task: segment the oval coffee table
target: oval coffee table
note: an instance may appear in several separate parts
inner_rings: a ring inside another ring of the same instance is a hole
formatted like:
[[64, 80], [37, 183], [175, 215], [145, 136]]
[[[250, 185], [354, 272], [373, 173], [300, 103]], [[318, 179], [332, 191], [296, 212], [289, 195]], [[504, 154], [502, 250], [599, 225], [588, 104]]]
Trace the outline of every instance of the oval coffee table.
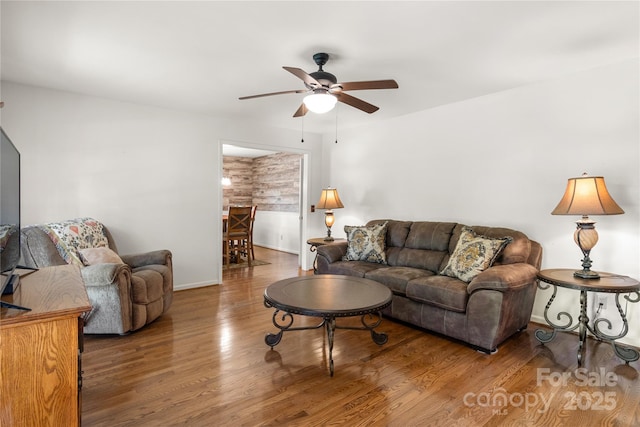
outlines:
[[[392, 296], [391, 291], [385, 286], [372, 280], [350, 276], [332, 275], [315, 275], [289, 278], [273, 283], [265, 289], [264, 303], [267, 308], [275, 308], [273, 323], [280, 331], [275, 334], [266, 334], [265, 343], [272, 348], [279, 343], [285, 331], [316, 329], [326, 326], [329, 349], [329, 365], [331, 377], [334, 372], [332, 353], [335, 329], [354, 329], [370, 331], [373, 341], [380, 346], [388, 341], [387, 335], [374, 330], [382, 321], [381, 310], [390, 305]], [[321, 317], [322, 321], [317, 325], [305, 327], [292, 327], [294, 322], [293, 314]], [[336, 325], [336, 317], [361, 316], [362, 327], [340, 326]], [[283, 315], [277, 317], [281, 310]]]

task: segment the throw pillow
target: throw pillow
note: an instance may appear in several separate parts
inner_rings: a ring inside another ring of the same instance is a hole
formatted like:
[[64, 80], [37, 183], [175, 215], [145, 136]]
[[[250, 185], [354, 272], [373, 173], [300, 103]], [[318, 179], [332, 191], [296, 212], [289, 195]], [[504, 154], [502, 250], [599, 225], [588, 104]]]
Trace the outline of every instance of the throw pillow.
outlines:
[[463, 227], [459, 240], [446, 266], [439, 274], [457, 278], [468, 283], [472, 281], [478, 274], [491, 266], [504, 247], [512, 241], [512, 237], [498, 238], [492, 238], [476, 234], [470, 227]]
[[78, 252], [82, 261], [85, 266], [100, 264], [105, 263], [114, 263], [123, 264], [122, 259], [112, 250], [106, 247], [100, 247], [96, 248], [90, 248], [82, 249]]
[[342, 259], [346, 261], [365, 261], [375, 263], [386, 264], [386, 259], [385, 246], [387, 227], [387, 222], [371, 226], [345, 226], [344, 230], [347, 235], [348, 242], [346, 255]]

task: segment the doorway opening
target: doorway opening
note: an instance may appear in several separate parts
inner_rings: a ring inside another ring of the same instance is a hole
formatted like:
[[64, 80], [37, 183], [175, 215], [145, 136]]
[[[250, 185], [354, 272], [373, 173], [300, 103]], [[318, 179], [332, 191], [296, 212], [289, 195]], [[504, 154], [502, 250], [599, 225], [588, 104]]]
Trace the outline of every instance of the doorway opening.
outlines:
[[[303, 268], [307, 268], [305, 236], [305, 226], [306, 222], [305, 211], [307, 190], [306, 165], [308, 161], [308, 153], [304, 151], [295, 151], [278, 147], [257, 146], [233, 141], [221, 141], [219, 173], [222, 191], [220, 204], [222, 213], [231, 206], [257, 206], [254, 228], [254, 245], [298, 255], [298, 265]], [[222, 256], [218, 256], [220, 275], [222, 274]]]

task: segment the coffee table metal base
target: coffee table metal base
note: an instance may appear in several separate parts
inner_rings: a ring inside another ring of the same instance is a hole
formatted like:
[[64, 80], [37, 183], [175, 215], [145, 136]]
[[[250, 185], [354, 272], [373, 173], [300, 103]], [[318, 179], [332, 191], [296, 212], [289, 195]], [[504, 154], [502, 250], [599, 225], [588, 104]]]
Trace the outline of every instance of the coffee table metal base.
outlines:
[[[292, 327], [294, 319], [292, 314], [276, 308], [272, 319], [274, 324], [280, 331], [274, 334], [270, 333], [265, 336], [265, 343], [272, 348], [280, 342], [285, 331], [294, 331], [316, 329], [322, 328], [324, 325], [327, 333], [329, 352], [329, 365], [330, 375], [333, 376], [334, 372], [334, 364], [332, 354], [335, 329], [369, 330], [374, 343], [381, 345], [385, 344], [388, 340], [388, 336], [384, 333], [376, 332], [374, 329], [382, 323], [382, 316], [380, 312], [370, 313], [361, 316], [361, 322], [363, 326], [359, 327], [351, 326], [341, 326], [336, 324], [336, 316], [328, 315], [323, 316], [321, 322], [316, 325], [301, 327]], [[267, 300], [264, 305], [268, 308], [272, 307]]]

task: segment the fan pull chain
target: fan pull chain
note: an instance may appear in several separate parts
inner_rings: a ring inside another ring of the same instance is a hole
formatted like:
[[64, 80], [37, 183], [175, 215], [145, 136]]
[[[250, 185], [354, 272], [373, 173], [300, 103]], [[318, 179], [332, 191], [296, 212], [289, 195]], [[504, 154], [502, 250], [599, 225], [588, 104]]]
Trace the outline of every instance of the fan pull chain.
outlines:
[[304, 143], [304, 114], [302, 117], [302, 122], [301, 139], [301, 143]]
[[335, 108], [336, 112], [336, 119], [335, 136], [336, 134], [335, 141], [336, 145], [338, 142], [338, 110], [339, 106], [337, 104]]

